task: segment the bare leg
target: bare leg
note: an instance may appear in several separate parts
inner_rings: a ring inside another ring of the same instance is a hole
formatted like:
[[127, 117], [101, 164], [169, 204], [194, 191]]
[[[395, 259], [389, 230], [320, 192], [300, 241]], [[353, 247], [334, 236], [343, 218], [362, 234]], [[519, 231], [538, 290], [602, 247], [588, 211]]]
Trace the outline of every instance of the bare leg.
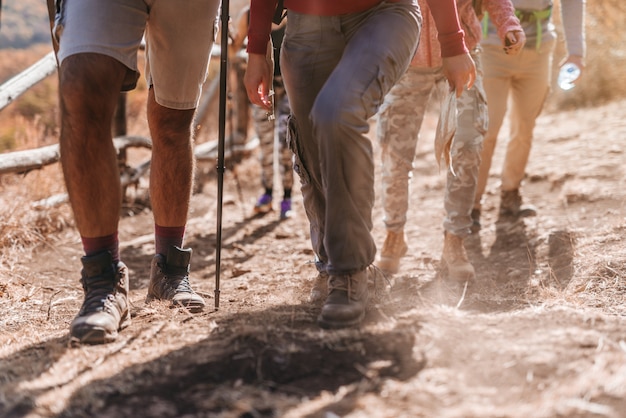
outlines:
[[98, 237], [116, 233], [121, 207], [121, 192], [119, 172], [116, 153], [112, 141], [111, 123], [126, 69], [121, 63], [109, 57], [97, 54], [77, 54], [64, 59], [60, 69], [60, 85], [59, 89], [61, 116], [60, 151], [64, 176], [77, 227], [81, 236], [88, 237]]
[[[176, 110], [167, 108], [156, 103], [153, 89], [150, 89], [148, 99], [148, 118], [153, 144], [150, 177], [150, 189], [155, 225], [176, 229], [186, 225], [193, 179], [194, 161], [192, 142], [191, 125], [195, 110]], [[154, 299], [170, 300], [172, 307], [184, 306], [191, 312], [201, 311], [205, 305], [204, 299], [191, 288], [188, 275], [192, 250], [171, 245], [163, 254], [158, 251], [151, 263], [151, 278], [146, 301], [149, 302]], [[157, 241], [157, 248], [161, 245]]]
[[[77, 227], [81, 237], [102, 238], [116, 233], [121, 205], [121, 187], [116, 152], [113, 145], [111, 123], [126, 69], [122, 64], [112, 58], [97, 54], [78, 54], [66, 58], [61, 65], [59, 90], [61, 114], [61, 126], [60, 145], [62, 167]], [[117, 337], [119, 331], [130, 324], [128, 297], [129, 281], [128, 270], [124, 264], [114, 259], [114, 255], [107, 252], [82, 257], [81, 283], [85, 292], [85, 299], [78, 314], [71, 323], [70, 330], [72, 340], [83, 343], [100, 343], [112, 341]]]
[[155, 223], [161, 226], [185, 226], [187, 219], [193, 178], [194, 162], [192, 143], [191, 125], [195, 109], [187, 110], [176, 110], [167, 108], [156, 103], [153, 89], [150, 89], [148, 99], [148, 118], [153, 144], [150, 177], [150, 191]]

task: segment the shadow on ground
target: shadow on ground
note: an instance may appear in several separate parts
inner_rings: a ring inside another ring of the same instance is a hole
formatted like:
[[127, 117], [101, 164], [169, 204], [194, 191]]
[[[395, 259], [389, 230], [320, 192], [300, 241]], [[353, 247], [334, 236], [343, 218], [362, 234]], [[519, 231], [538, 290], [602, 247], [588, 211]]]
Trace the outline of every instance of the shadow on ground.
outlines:
[[[416, 331], [415, 326], [398, 324], [392, 329], [382, 330], [377, 327], [366, 327], [360, 330], [323, 331], [312, 327], [311, 321], [305, 318], [293, 320], [294, 309], [301, 312], [305, 308], [301, 306], [282, 306], [265, 311], [227, 317], [208, 339], [168, 354], [153, 361], [128, 367], [122, 372], [107, 379], [94, 381], [73, 394], [66, 408], [59, 416], [65, 417], [84, 416], [130, 416], [140, 409], [145, 417], [214, 416], [220, 413], [229, 413], [243, 417], [279, 416], [302, 399], [318, 397], [323, 391], [336, 392], [340, 386], [348, 386], [340, 410], [349, 410], [354, 403], [356, 393], [375, 391], [384, 378], [404, 380], [416, 375], [425, 365], [425, 360], [415, 358], [413, 353]], [[268, 327], [267, 323], [283, 324], [279, 327]], [[284, 399], [284, 405], [276, 405], [276, 399]], [[262, 394], [271, 392], [273, 400]]]

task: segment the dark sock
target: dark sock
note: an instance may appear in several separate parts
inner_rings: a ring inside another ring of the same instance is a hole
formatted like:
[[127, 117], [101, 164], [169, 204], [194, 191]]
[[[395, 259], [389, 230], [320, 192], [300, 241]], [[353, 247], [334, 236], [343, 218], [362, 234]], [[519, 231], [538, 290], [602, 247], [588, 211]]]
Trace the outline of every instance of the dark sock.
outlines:
[[291, 199], [291, 189], [284, 189], [283, 200]]
[[114, 234], [98, 237], [81, 237], [83, 248], [86, 256], [92, 256], [105, 251], [110, 252], [113, 260], [116, 264], [120, 260], [119, 253], [119, 247], [118, 234], [116, 231]]
[[271, 188], [266, 188], [265, 190], [265, 194], [270, 195], [268, 196], [272, 196], [273, 192], [273, 189]]
[[169, 247], [176, 246], [182, 248], [185, 230], [185, 226], [175, 227], [166, 227], [155, 224], [155, 248], [156, 254], [160, 254], [166, 257]]

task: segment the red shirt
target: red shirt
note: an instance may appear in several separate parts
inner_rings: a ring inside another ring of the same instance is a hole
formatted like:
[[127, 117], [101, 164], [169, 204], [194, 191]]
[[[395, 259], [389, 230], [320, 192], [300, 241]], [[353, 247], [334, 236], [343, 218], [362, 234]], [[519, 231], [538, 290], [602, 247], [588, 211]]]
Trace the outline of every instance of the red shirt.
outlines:
[[[439, 41], [441, 45], [442, 57], [449, 57], [463, 54], [467, 52], [464, 42], [464, 34], [459, 23], [455, 0], [427, 0], [437, 27]], [[323, 16], [335, 16], [343, 14], [360, 12], [379, 4], [382, 0], [284, 0], [284, 6], [288, 9], [299, 13]], [[277, 2], [276, 0], [251, 0], [250, 13], [250, 23], [248, 33], [248, 43], [247, 52], [257, 54], [265, 54], [271, 31], [271, 22]]]

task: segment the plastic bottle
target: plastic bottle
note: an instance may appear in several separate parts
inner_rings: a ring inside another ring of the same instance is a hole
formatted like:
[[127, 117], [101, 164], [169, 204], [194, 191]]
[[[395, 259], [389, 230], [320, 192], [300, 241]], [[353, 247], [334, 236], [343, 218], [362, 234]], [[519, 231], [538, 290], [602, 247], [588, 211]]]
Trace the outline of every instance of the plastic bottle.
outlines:
[[567, 63], [561, 67], [558, 78], [557, 82], [560, 88], [566, 91], [571, 89], [575, 86], [574, 81], [578, 79], [580, 75], [580, 68], [576, 64], [572, 63]]

